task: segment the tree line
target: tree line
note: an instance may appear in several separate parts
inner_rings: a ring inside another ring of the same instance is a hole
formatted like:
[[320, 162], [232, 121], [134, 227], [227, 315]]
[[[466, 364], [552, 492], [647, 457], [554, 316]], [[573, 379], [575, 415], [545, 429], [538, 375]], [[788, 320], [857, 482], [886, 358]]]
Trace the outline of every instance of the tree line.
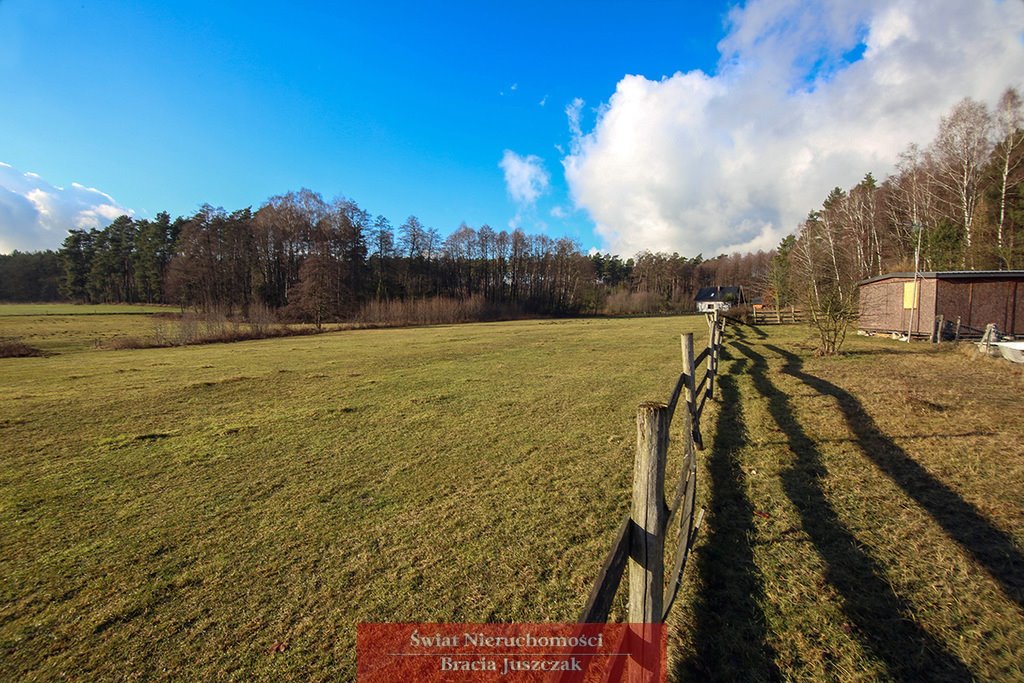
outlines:
[[755, 285], [757, 271], [770, 258], [768, 254], [720, 256], [711, 259], [645, 252], [628, 259], [602, 253], [584, 254], [573, 240], [464, 224], [445, 237], [413, 216], [395, 228], [385, 216], [372, 216], [349, 199], [326, 200], [318, 193], [305, 189], [269, 198], [256, 212], [248, 208], [235, 211], [204, 205], [192, 216], [173, 219], [165, 211], [150, 219], [120, 216], [104, 229], [70, 230], [58, 252], [5, 256], [25, 266], [10, 279], [23, 284], [1, 295], [6, 300], [46, 300], [57, 298], [85, 303], [166, 303], [201, 312], [226, 312], [248, 317], [254, 308], [273, 311], [284, 319], [320, 322], [355, 318], [366, 302], [480, 298], [494, 307], [525, 314], [646, 313], [694, 310], [693, 296], [700, 287], [721, 284]]
[[21, 252], [16, 250], [9, 254], [0, 254], [0, 301], [25, 302], [41, 302], [56, 301], [62, 298], [59, 291], [62, 275], [62, 267], [58, 255], [51, 250], [35, 252]]

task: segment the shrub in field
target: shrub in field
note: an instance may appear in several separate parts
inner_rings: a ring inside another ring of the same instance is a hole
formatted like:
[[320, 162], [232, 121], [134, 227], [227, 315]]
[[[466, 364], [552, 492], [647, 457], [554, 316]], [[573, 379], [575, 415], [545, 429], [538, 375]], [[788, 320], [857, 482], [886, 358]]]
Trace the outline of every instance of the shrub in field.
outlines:
[[357, 317], [358, 322], [362, 324], [393, 326], [439, 324], [448, 324], [514, 318], [519, 316], [516, 308], [508, 306], [498, 306], [488, 303], [484, 297], [478, 295], [462, 299], [443, 297], [409, 300], [374, 300], [364, 305]]
[[724, 315], [729, 318], [749, 325], [751, 321], [751, 310], [749, 306], [745, 304], [740, 304], [742, 305], [732, 306]]
[[[145, 338], [133, 336], [128, 336], [124, 337], [116, 337], [106, 342], [103, 347], [108, 349], [117, 350], [144, 348], [150, 348], [154, 346], [153, 341]], [[167, 344], [156, 344], [156, 346], [167, 346]]]
[[272, 312], [265, 306], [259, 305], [250, 307], [248, 316], [244, 318], [219, 310], [203, 313], [189, 312], [173, 316], [160, 316], [155, 318], [154, 332], [152, 338], [128, 337], [119, 337], [107, 342], [104, 347], [114, 349], [147, 348], [230, 342], [276, 337], [312, 334], [318, 330], [284, 325], [277, 322]]
[[41, 349], [26, 344], [17, 338], [5, 338], [0, 340], [0, 358], [29, 357], [35, 357], [45, 355]]
[[606, 301], [603, 313], [611, 315], [648, 314], [660, 312], [663, 307], [662, 299], [654, 292], [634, 292], [620, 291], [610, 295]]

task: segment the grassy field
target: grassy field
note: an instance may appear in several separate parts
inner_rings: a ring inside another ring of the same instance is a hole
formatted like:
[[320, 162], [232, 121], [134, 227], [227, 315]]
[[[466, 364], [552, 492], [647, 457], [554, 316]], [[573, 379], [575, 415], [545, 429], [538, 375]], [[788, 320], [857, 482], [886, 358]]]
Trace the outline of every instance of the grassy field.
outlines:
[[46, 303], [34, 304], [12, 303], [0, 303], [0, 317], [15, 316], [71, 316], [94, 315], [147, 315], [164, 312], [174, 312], [178, 310], [176, 306], [140, 304], [107, 304], [89, 305], [69, 303]]
[[[556, 621], [576, 618], [628, 502], [636, 403], [666, 396], [678, 369], [678, 333], [707, 330], [700, 317], [618, 320], [537, 321], [349, 332], [221, 345], [123, 351], [93, 350], [84, 344], [46, 358], [0, 360], [0, 679], [247, 680], [346, 680], [353, 677], [355, 624], [361, 621]], [[730, 328], [720, 384], [724, 404], [708, 404], [700, 493], [710, 513], [672, 622], [673, 679], [878, 678], [1023, 679], [1024, 467], [1020, 372], [1000, 362], [973, 362], [966, 354], [857, 338], [840, 360], [812, 358], [806, 328]]]
[[[59, 303], [55, 304], [0, 304], [0, 342], [13, 339], [36, 349], [43, 355], [71, 353], [93, 349], [128, 348], [175, 345], [185, 343], [200, 343], [199, 338], [218, 338], [252, 330], [251, 324], [231, 322], [222, 316], [205, 317], [188, 314], [182, 319], [178, 307], [143, 305], [82, 305]], [[266, 324], [267, 328], [287, 328], [293, 331], [311, 329], [312, 325], [295, 324], [284, 326]]]
[[41, 304], [0, 304], [0, 339], [17, 339], [48, 354], [75, 352], [102, 346], [117, 338], [132, 337], [152, 337], [159, 327], [169, 325], [169, 322], [160, 318], [160, 314], [177, 313], [177, 308], [162, 306], [124, 305], [81, 305], [62, 303]]

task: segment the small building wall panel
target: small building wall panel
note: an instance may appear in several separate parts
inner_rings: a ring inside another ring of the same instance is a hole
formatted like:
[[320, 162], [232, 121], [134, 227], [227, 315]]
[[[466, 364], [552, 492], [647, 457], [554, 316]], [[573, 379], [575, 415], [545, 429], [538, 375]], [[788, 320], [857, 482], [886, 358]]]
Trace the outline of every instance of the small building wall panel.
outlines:
[[1024, 272], [1019, 271], [976, 273], [972, 272], [930, 273], [919, 276], [919, 306], [914, 307], [913, 275], [903, 274], [874, 278], [860, 284], [860, 329], [869, 331], [906, 333], [911, 328], [913, 335], [930, 336], [935, 316], [941, 316], [947, 321], [954, 322], [959, 318], [962, 325], [968, 329], [981, 330], [989, 323], [995, 323], [1002, 332], [1024, 336]]
[[914, 303], [912, 295], [914, 284], [913, 278], [892, 278], [862, 285], [860, 289], [859, 314], [859, 328], [869, 331], [907, 333], [913, 320], [913, 334], [930, 334], [931, 322], [934, 318], [936, 292], [935, 281], [919, 279], [917, 283], [918, 292], [917, 306], [910, 307], [906, 305]]

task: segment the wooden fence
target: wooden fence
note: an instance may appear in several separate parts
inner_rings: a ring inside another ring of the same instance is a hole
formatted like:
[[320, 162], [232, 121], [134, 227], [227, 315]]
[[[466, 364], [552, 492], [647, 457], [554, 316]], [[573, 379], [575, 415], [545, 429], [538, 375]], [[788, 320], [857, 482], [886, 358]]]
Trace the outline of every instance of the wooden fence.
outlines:
[[[695, 356], [692, 333], [682, 334], [682, 370], [667, 403], [648, 402], [640, 404], [637, 413], [637, 445], [633, 482], [632, 506], [619, 528], [612, 548], [599, 572], [587, 603], [579, 618], [580, 623], [606, 622], [627, 563], [629, 568], [628, 621], [632, 623], [660, 623], [664, 621], [677, 596], [686, 562], [704, 516], [704, 509], [695, 514], [697, 476], [695, 451], [703, 448], [700, 421], [707, 399], [713, 396], [725, 319], [716, 312], [707, 315], [709, 331], [708, 346]], [[671, 507], [665, 499], [664, 484], [669, 441], [669, 428], [681, 399], [685, 409], [681, 411], [683, 442], [683, 468]], [[680, 514], [676, 556], [670, 580], [666, 591], [664, 552], [669, 527], [675, 516]], [[704, 369], [699, 382], [695, 379], [703, 363]]]
[[791, 307], [778, 309], [760, 308], [751, 308], [751, 319], [754, 324], [774, 324], [801, 323], [806, 321], [803, 309], [790, 306]]

